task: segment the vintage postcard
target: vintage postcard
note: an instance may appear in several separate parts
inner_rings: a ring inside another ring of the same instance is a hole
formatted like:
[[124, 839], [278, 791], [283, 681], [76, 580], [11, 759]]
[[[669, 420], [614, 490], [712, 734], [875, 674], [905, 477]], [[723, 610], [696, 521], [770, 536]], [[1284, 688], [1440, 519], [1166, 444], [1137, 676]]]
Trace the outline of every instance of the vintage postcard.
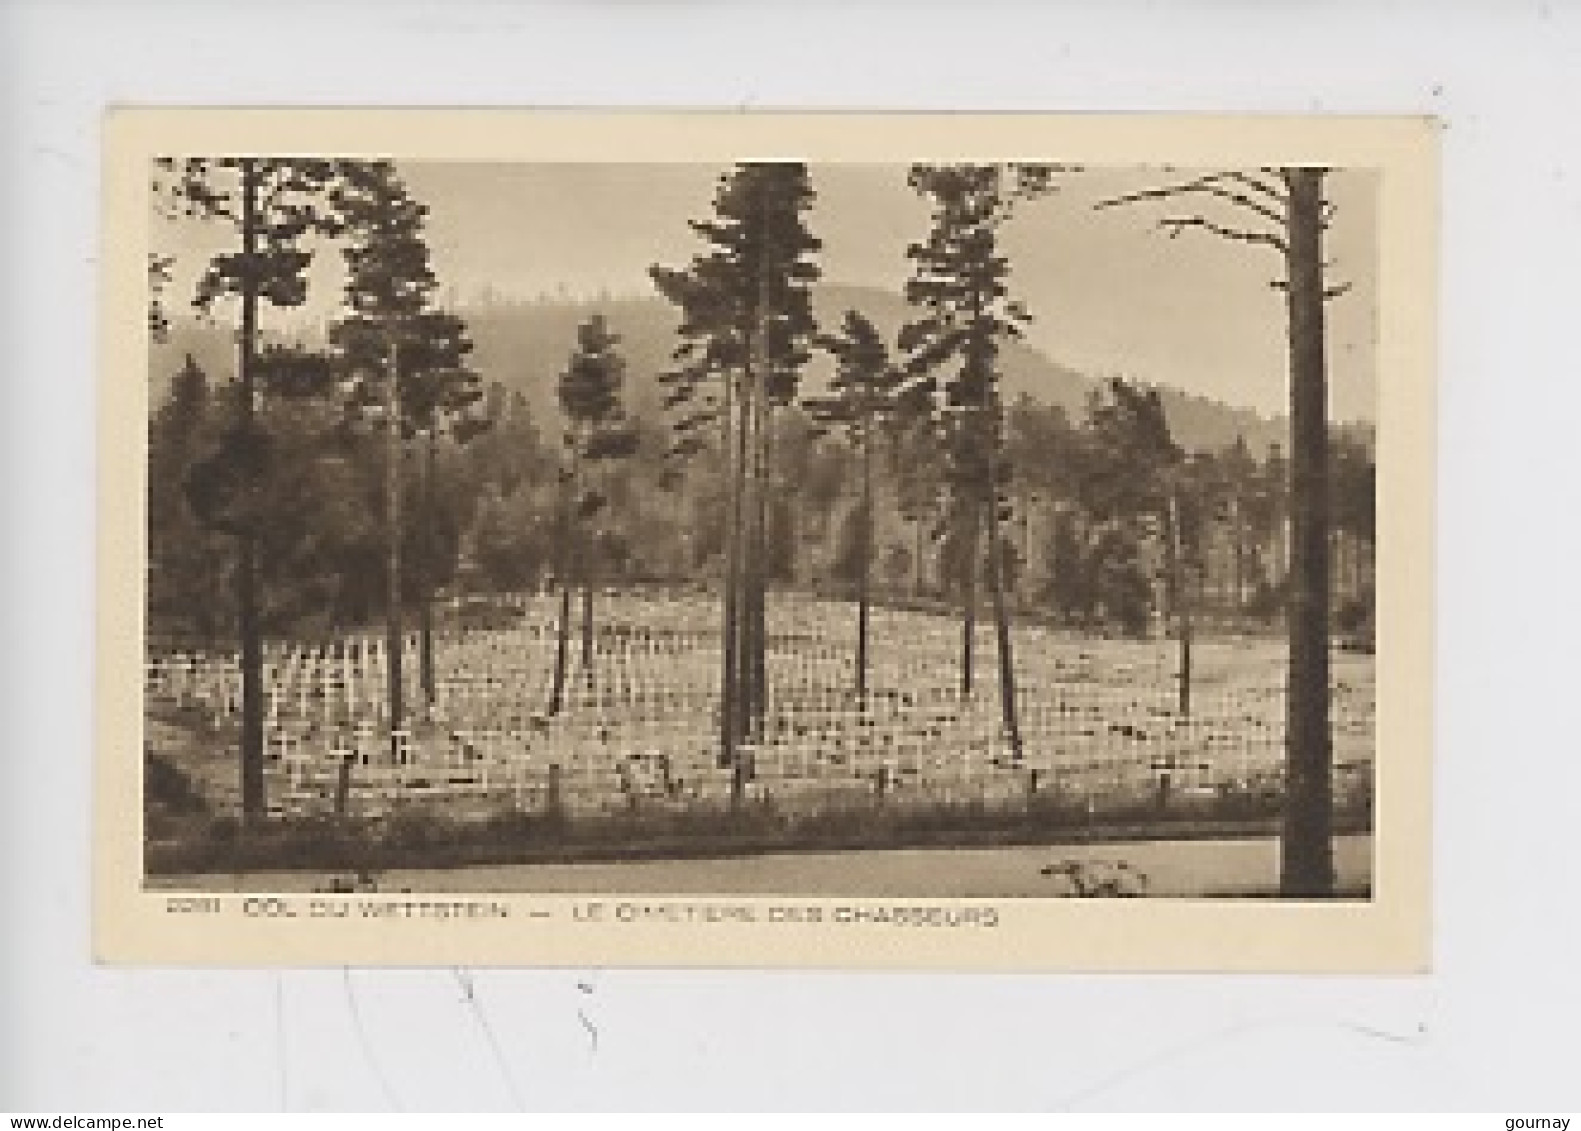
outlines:
[[95, 954], [103, 961], [148, 963], [823, 966], [949, 969], [1412, 972], [1429, 968], [1437, 139], [1428, 119], [569, 111], [121, 108], [105, 118]]

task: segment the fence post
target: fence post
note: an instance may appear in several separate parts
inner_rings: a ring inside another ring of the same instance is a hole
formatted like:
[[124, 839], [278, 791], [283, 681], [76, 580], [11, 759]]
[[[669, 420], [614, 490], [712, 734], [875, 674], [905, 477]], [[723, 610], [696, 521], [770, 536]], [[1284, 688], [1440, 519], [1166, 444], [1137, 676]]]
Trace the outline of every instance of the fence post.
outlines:
[[355, 754], [352, 750], [343, 753], [337, 768], [337, 777], [334, 801], [334, 811], [337, 817], [344, 817], [348, 809], [351, 771]]
[[564, 821], [562, 794], [562, 769], [559, 763], [551, 763], [548, 768], [547, 795], [545, 801], [545, 811], [551, 822], [557, 825]]

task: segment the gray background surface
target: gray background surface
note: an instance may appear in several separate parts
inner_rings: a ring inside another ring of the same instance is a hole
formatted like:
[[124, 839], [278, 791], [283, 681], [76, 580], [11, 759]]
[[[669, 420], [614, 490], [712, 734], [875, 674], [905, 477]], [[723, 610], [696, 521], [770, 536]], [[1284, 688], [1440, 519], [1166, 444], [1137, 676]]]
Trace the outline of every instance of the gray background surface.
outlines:
[[[1581, 1107], [1574, 1062], [1581, 997], [1576, 835], [1581, 774], [1576, 722], [1578, 505], [1577, 263], [1581, 263], [1581, 134], [1575, 123], [1581, 14], [1562, 3], [1019, 4], [427, 3], [280, 0], [269, 5], [0, 0], [0, 352], [0, 661], [0, 1109], [46, 1111], [560, 1108], [1473, 1109], [1537, 1115]], [[943, 109], [1421, 113], [1444, 118], [1445, 229], [1440, 427], [1436, 973], [1420, 978], [1027, 977], [561, 971], [239, 971], [98, 969], [89, 962], [88, 907], [98, 120], [112, 101], [804, 106]]]

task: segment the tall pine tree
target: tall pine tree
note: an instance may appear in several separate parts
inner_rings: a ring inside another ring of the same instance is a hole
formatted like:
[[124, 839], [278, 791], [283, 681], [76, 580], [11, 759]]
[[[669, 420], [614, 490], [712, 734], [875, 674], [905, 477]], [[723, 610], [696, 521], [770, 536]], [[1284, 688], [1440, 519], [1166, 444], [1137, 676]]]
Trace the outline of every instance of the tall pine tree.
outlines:
[[672, 402], [678, 407], [695, 405], [706, 385], [718, 380], [722, 392], [711, 399], [728, 458], [721, 672], [721, 759], [735, 768], [735, 796], [741, 797], [750, 769], [738, 749], [761, 725], [767, 702], [766, 625], [767, 540], [774, 409], [793, 403], [815, 326], [809, 289], [820, 273], [813, 257], [822, 245], [807, 230], [803, 217], [815, 198], [805, 166], [799, 163], [743, 163], [721, 178], [714, 202], [714, 218], [690, 225], [709, 245], [684, 271], [655, 267], [650, 274], [661, 293], [682, 310], [677, 376], [672, 385]]
[[405, 705], [402, 549], [405, 540], [403, 469], [406, 437], [413, 423], [408, 405], [422, 390], [432, 408], [442, 402], [420, 382], [438, 371], [459, 373], [463, 339], [453, 322], [430, 308], [437, 285], [423, 231], [427, 207], [412, 197], [391, 161], [342, 161], [335, 199], [350, 240], [344, 251], [347, 274], [345, 297], [349, 315], [332, 329], [332, 341], [340, 348], [353, 373], [352, 402], [379, 415], [385, 439], [384, 482], [387, 695], [389, 727], [393, 735], [404, 723]]
[[875, 539], [874, 464], [885, 426], [899, 412], [903, 374], [891, 364], [888, 349], [874, 324], [857, 310], [847, 311], [840, 333], [820, 336], [819, 343], [834, 356], [838, 365], [827, 397], [808, 399], [807, 406], [821, 423], [843, 426], [860, 459], [860, 495], [856, 513], [858, 547], [856, 572], [858, 611], [855, 691], [864, 702], [868, 690], [870, 599]]
[[1017, 337], [1031, 316], [1008, 292], [1009, 261], [999, 250], [999, 231], [1018, 203], [1053, 190], [1054, 166], [912, 165], [907, 182], [931, 207], [931, 229], [926, 239], [907, 248], [914, 272], [906, 285], [906, 298], [919, 312], [902, 330], [900, 344], [911, 372], [919, 376], [945, 369], [943, 414], [950, 498], [949, 537], [957, 544], [962, 576], [962, 695], [972, 694], [976, 590], [980, 562], [985, 565], [995, 623], [1002, 724], [1014, 758], [1022, 752], [1011, 629], [1005, 595], [1007, 567], [1002, 527], [1010, 469], [1004, 455], [1003, 409], [998, 388], [997, 354], [1002, 341]]
[[[436, 503], [436, 484], [441, 437], [464, 445], [492, 424], [482, 409], [483, 392], [479, 375], [467, 364], [473, 346], [463, 319], [447, 310], [424, 310], [404, 321], [400, 344], [398, 397], [403, 443], [420, 442], [416, 496], [404, 543], [409, 546], [411, 584], [402, 581], [403, 591], [419, 601], [419, 684], [430, 706], [436, 695], [433, 636], [433, 595], [450, 569], [439, 532], [441, 520]], [[363, 315], [336, 324], [330, 335], [341, 351], [341, 365], [352, 377], [350, 408], [356, 420], [383, 414], [387, 391], [385, 331], [373, 320]]]
[[566, 676], [572, 585], [580, 584], [582, 600], [582, 639], [581, 666], [586, 687], [594, 686], [594, 628], [593, 589], [597, 579], [599, 551], [595, 520], [608, 508], [607, 494], [597, 480], [597, 467], [606, 461], [630, 457], [635, 452], [637, 435], [627, 421], [621, 400], [626, 364], [617, 349], [619, 338], [611, 332], [603, 314], [595, 314], [577, 329], [577, 344], [559, 381], [557, 390], [560, 406], [568, 424], [565, 440], [567, 458], [560, 504], [561, 590], [555, 659], [549, 713], [556, 714], [561, 709]]
[[259, 516], [246, 497], [264, 474], [268, 447], [258, 421], [260, 386], [257, 373], [260, 348], [260, 306], [295, 307], [307, 300], [306, 270], [313, 256], [306, 242], [316, 235], [335, 235], [340, 227], [328, 194], [336, 172], [332, 161], [241, 156], [212, 158], [159, 158], [156, 190], [168, 194], [176, 211], [225, 227], [237, 238], [233, 249], [215, 255], [198, 281], [194, 305], [206, 312], [223, 299], [234, 298], [238, 304], [236, 415], [207, 471], [218, 480], [234, 486], [237, 497], [218, 509], [230, 515], [226, 530], [237, 539], [237, 561], [233, 572], [242, 692], [239, 760], [243, 818], [250, 824], [265, 816], [263, 643], [259, 609]]

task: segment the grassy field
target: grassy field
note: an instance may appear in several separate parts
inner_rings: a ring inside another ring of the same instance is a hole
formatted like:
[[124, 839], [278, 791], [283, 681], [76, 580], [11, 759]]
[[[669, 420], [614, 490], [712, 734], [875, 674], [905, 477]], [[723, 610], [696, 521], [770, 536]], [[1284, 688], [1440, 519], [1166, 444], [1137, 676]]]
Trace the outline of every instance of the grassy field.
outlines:
[[[1130, 835], [1177, 837], [1267, 831], [1278, 813], [1282, 756], [1284, 644], [1271, 637], [1209, 637], [1194, 646], [1191, 715], [1177, 711], [1177, 649], [1171, 641], [1102, 639], [1023, 623], [1014, 632], [1025, 756], [1014, 759], [999, 726], [992, 632], [984, 625], [976, 641], [977, 684], [970, 700], [958, 695], [959, 629], [955, 620], [924, 612], [879, 609], [873, 618], [871, 695], [854, 697], [854, 610], [844, 603], [775, 594], [770, 606], [770, 705], [745, 806], [730, 806], [730, 771], [717, 760], [718, 607], [700, 595], [601, 596], [592, 671], [572, 660], [571, 693], [561, 714], [545, 718], [553, 644], [551, 599], [526, 597], [502, 624], [442, 634], [437, 646], [438, 695], [392, 742], [382, 724], [384, 671], [376, 640], [277, 650], [272, 658], [269, 787], [276, 819], [263, 831], [236, 833], [235, 679], [222, 660], [189, 658], [150, 669], [148, 745], [172, 792], [149, 812], [149, 870], [165, 872], [241, 866], [340, 867], [358, 852], [386, 866], [493, 863], [515, 859], [727, 854], [804, 848], [890, 848], [945, 843], [1041, 843]], [[1375, 705], [1372, 656], [1335, 653], [1333, 689], [1334, 753], [1341, 820], [1358, 831], [1369, 826]], [[412, 656], [410, 701], [421, 705]]]

